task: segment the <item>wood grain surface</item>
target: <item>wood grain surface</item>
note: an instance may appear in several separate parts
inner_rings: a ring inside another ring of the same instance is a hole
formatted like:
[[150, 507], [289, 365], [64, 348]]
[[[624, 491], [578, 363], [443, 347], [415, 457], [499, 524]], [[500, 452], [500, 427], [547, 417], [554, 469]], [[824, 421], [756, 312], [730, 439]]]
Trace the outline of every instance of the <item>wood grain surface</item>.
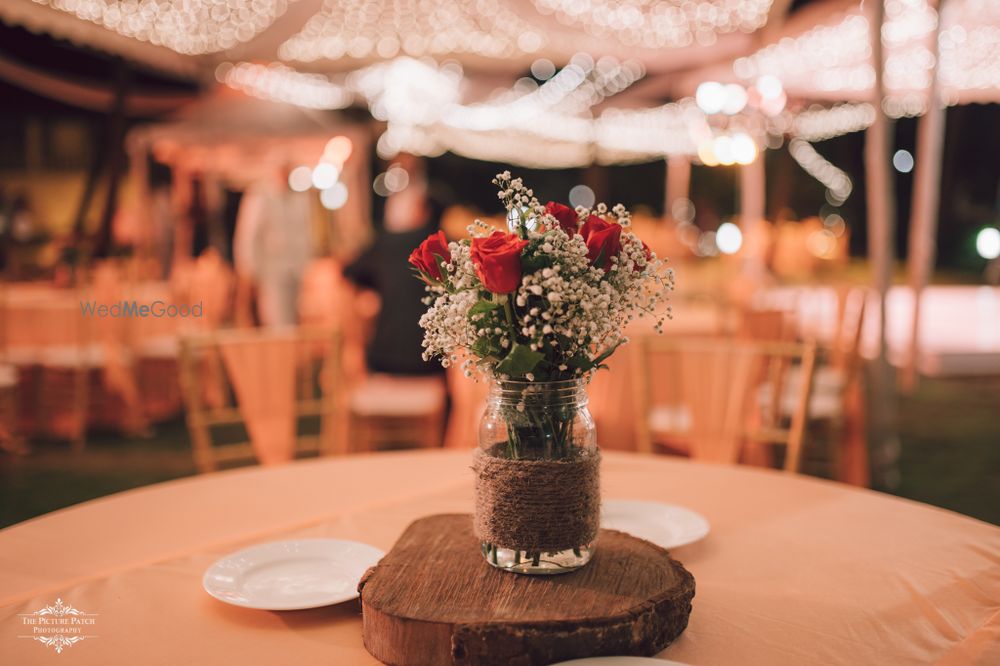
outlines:
[[383, 662], [395, 666], [481, 665], [534, 666], [576, 658], [606, 655], [654, 655], [671, 643], [686, 627], [695, 590], [694, 578], [661, 547], [620, 532], [601, 530], [593, 560], [579, 571], [553, 576], [529, 576], [497, 570], [487, 564], [472, 533], [471, 514], [450, 514], [425, 517], [410, 525], [390, 552], [364, 576], [359, 586], [362, 601], [364, 642], [369, 652]]

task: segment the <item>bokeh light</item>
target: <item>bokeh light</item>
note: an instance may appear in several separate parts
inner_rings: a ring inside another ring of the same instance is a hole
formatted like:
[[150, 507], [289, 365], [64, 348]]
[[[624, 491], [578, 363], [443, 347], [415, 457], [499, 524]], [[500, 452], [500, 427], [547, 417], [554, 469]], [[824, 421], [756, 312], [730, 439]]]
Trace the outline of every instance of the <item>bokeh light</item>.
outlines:
[[288, 177], [288, 183], [291, 190], [298, 192], [303, 192], [309, 189], [312, 183], [312, 170], [307, 166], [302, 165], [292, 169]]
[[719, 226], [715, 237], [715, 241], [719, 251], [724, 254], [734, 254], [738, 252], [742, 246], [743, 240], [742, 232], [737, 225], [731, 222], [725, 222]]
[[348, 199], [348, 188], [343, 182], [338, 182], [328, 188], [323, 190], [320, 195], [321, 204], [328, 210], [337, 210], [343, 207], [346, 203]]
[[556, 68], [552, 61], [544, 58], [536, 60], [532, 64], [530, 70], [533, 76], [540, 81], [544, 81], [549, 79], [555, 74]]
[[902, 149], [895, 151], [892, 160], [893, 166], [899, 173], [910, 173], [914, 167], [914, 157], [909, 151]]
[[323, 156], [323, 160], [342, 166], [348, 159], [352, 153], [353, 149], [353, 145], [350, 139], [345, 136], [336, 136], [326, 144]]
[[993, 227], [987, 227], [979, 231], [976, 238], [976, 248], [978, 253], [983, 259], [992, 260], [997, 259], [1000, 255], [1000, 229]]
[[725, 87], [720, 83], [711, 81], [702, 83], [697, 87], [695, 99], [697, 106], [706, 114], [715, 114], [721, 112], [726, 102], [727, 96]]
[[410, 180], [409, 175], [405, 169], [398, 165], [393, 165], [384, 173], [384, 186], [390, 193], [403, 191], [408, 185]]
[[312, 170], [311, 178], [312, 184], [316, 189], [325, 190], [333, 186], [338, 180], [340, 173], [339, 169], [332, 164], [323, 161]]
[[574, 207], [578, 206], [582, 206], [586, 208], [592, 208], [596, 200], [595, 194], [591, 188], [585, 185], [580, 184], [573, 187], [569, 192], [568, 196], [570, 205]]

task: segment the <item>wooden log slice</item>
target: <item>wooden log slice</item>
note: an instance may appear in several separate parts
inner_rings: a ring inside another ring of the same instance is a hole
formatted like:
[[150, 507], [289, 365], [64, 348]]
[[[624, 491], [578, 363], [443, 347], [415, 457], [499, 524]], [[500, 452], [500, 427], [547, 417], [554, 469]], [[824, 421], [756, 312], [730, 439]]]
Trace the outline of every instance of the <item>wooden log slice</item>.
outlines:
[[479, 665], [532, 666], [585, 657], [608, 655], [653, 656], [672, 642], [686, 628], [695, 590], [694, 577], [659, 546], [617, 531], [601, 530], [593, 560], [579, 571], [553, 576], [521, 575], [495, 569], [485, 562], [473, 533], [471, 515], [451, 514], [426, 517], [411, 524], [388, 554], [362, 578], [359, 588], [363, 611], [363, 643], [373, 656], [391, 666]]

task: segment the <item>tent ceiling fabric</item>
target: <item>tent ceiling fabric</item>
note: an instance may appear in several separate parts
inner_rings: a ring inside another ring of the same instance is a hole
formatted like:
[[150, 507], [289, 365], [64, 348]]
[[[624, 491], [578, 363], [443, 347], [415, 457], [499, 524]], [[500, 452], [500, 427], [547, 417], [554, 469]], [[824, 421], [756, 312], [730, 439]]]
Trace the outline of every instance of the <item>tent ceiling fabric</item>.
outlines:
[[[399, 55], [458, 59], [467, 70], [522, 71], [534, 60], [543, 56], [560, 64], [579, 52], [641, 60], [649, 71], [672, 71], [697, 66], [719, 58], [748, 53], [757, 41], [749, 34], [766, 20], [772, 0], [709, 0], [645, 3], [634, 0], [591, 0], [582, 4], [558, 0], [191, 0], [187, 2], [142, 3], [138, 0], [5, 0], [0, 5], [0, 20], [185, 75], [212, 70], [217, 63], [228, 60], [285, 61], [316, 71], [342, 71]], [[578, 5], [589, 9], [584, 16], [562, 10]], [[587, 17], [602, 17], [602, 22], [585, 22]]]
[[[795, 14], [808, 16], [808, 26], [792, 20], [782, 27], [787, 0], [381, 0], [197, 0], [151, 3], [136, 0], [4, 0], [0, 5], [0, 19], [190, 78], [207, 78], [220, 62], [283, 62], [305, 72], [339, 73], [402, 55], [458, 60], [467, 73], [523, 73], [534, 59], [545, 57], [562, 66], [578, 52], [638, 60], [655, 83], [635, 87], [630, 93], [665, 99], [691, 93], [694, 85], [707, 77], [752, 82], [759, 74], [777, 74], [791, 94], [815, 100], [860, 100], [867, 97], [872, 78], [866, 19], [858, 1], [835, 0], [807, 5]], [[949, 103], [997, 100], [1000, 89], [1000, 3], [995, 0], [950, 0], [945, 3], [940, 41], [942, 88]], [[913, 111], [927, 85], [933, 59], [926, 45], [938, 19], [934, 0], [886, 0], [887, 87], [898, 96], [910, 95], [900, 112]]]
[[[315, 109], [337, 109], [360, 103], [388, 127], [377, 143], [380, 156], [403, 150], [432, 155], [448, 150], [476, 157], [549, 167], [689, 155], [711, 164], [713, 141], [723, 150], [724, 165], [737, 141], [751, 162], [770, 136], [791, 135], [805, 141], [867, 126], [874, 75], [867, 17], [859, 0], [824, 0], [808, 4], [785, 20], [790, 0], [192, 0], [154, 3], [146, 0], [2, 0], [0, 19], [207, 81], [211, 79], [262, 99]], [[885, 111], [896, 117], [923, 113], [936, 62], [943, 99], [949, 104], [1000, 100], [1000, 0], [947, 0], [938, 24], [937, 0], [885, 0]], [[742, 98], [735, 111], [709, 110], [691, 97], [705, 80]], [[550, 75], [518, 79], [538, 59], [550, 59]], [[770, 103], [761, 96], [761, 80], [773, 79], [778, 89]], [[829, 110], [808, 107], [815, 101], [849, 103]], [[939, 58], [930, 49], [937, 34]]]

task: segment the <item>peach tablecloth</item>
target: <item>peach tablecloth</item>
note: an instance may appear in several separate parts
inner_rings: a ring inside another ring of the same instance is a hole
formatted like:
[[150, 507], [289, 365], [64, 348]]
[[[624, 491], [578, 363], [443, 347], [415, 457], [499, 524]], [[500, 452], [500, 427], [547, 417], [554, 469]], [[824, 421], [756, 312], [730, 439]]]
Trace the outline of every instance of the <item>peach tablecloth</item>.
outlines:
[[[93, 290], [61, 289], [45, 283], [8, 285], [0, 294], [0, 315], [3, 319], [0, 323], [4, 328], [0, 336], [5, 344], [11, 347], [40, 347], [73, 345], [81, 342], [85, 321], [81, 305], [82, 300], [98, 305], [106, 303]], [[151, 317], [128, 319], [92, 317], [90, 334], [91, 342], [102, 339], [100, 327], [117, 329], [127, 323], [132, 329], [132, 337], [136, 340], [176, 334], [179, 322], [174, 317]], [[168, 304], [172, 303], [167, 282], [144, 282], [128, 287], [127, 301], [135, 300], [140, 304], [151, 304], [158, 301]]]
[[[432, 513], [470, 510], [472, 497], [469, 451], [424, 451], [364, 455], [221, 473], [152, 486], [84, 504], [0, 531], [0, 663], [145, 664], [375, 664], [362, 646], [359, 604], [353, 602], [316, 610], [276, 613], [230, 607], [211, 598], [201, 590], [201, 574], [217, 557], [254, 542], [301, 537], [332, 537], [361, 540], [387, 550], [411, 520]], [[689, 506], [707, 516], [713, 531], [704, 541], [673, 551], [697, 578], [697, 592], [688, 630], [661, 656], [689, 664], [1000, 664], [1000, 528], [927, 506], [845, 486], [763, 470], [710, 465], [612, 452], [606, 455], [602, 482], [605, 497], [660, 500]], [[97, 615], [91, 632], [98, 635], [67, 648], [59, 657], [40, 643], [16, 637], [25, 633], [19, 613], [31, 613], [58, 600]]]

